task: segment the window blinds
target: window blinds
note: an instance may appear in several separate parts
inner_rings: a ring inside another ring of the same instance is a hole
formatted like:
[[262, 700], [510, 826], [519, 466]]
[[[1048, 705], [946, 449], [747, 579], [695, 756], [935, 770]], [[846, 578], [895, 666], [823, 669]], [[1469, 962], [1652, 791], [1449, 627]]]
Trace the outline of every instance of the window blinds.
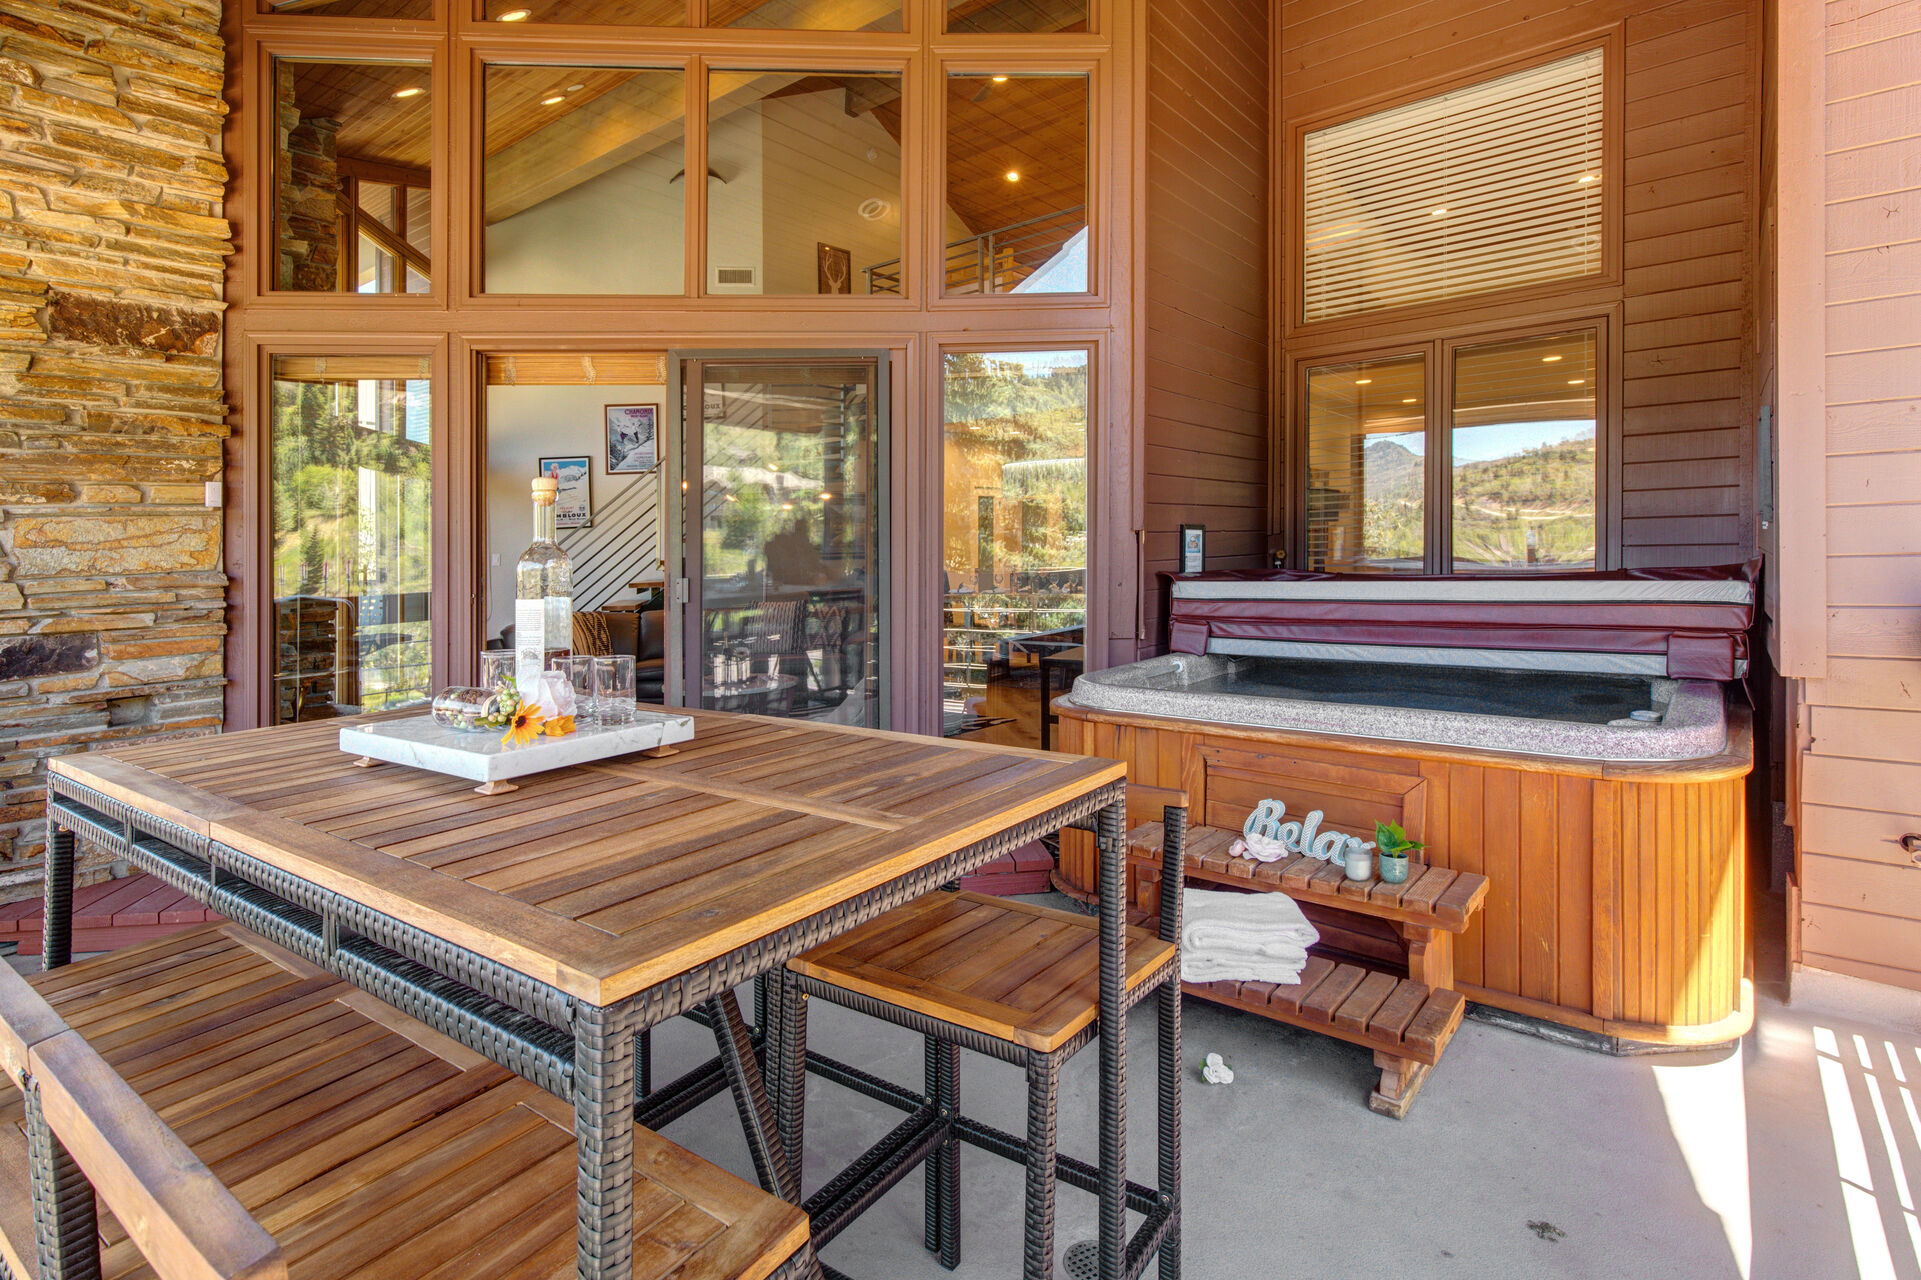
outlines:
[[1596, 50], [1309, 133], [1305, 138], [1303, 321], [1315, 321], [1598, 273], [1602, 269], [1603, 53]]

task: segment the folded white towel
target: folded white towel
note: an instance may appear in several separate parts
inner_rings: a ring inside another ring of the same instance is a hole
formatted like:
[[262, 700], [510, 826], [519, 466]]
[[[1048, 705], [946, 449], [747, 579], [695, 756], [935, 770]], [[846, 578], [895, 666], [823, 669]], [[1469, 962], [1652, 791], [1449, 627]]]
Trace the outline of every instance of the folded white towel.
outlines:
[[1239, 981], [1258, 981], [1289, 985], [1298, 984], [1305, 962], [1305, 955], [1297, 962], [1241, 955], [1193, 955], [1183, 953], [1181, 960], [1181, 977], [1184, 982]]
[[1182, 950], [1199, 955], [1235, 954], [1284, 960], [1318, 942], [1320, 935], [1291, 898], [1275, 892], [1246, 894], [1185, 888], [1183, 896]]

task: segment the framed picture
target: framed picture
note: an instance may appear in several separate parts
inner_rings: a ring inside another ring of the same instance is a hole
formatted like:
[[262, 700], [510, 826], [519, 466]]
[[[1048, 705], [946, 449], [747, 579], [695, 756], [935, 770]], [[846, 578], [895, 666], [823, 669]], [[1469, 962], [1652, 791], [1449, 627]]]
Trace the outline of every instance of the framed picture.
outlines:
[[626, 474], [650, 471], [658, 465], [658, 427], [661, 408], [658, 404], [606, 405], [607, 470], [609, 474]]
[[817, 292], [821, 294], [851, 294], [851, 250], [817, 242], [818, 266]]
[[1180, 572], [1184, 574], [1196, 574], [1204, 571], [1204, 526], [1199, 524], [1181, 524], [1179, 528], [1179, 554]]
[[539, 458], [540, 474], [557, 480], [559, 487], [555, 504], [555, 525], [561, 529], [592, 527], [591, 476], [591, 458], [584, 456]]

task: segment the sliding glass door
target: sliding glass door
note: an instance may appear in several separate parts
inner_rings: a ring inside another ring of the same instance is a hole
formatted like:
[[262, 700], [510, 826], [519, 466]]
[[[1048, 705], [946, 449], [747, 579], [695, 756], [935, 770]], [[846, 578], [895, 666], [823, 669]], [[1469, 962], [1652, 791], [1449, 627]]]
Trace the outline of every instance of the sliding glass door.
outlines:
[[684, 696], [688, 703], [714, 709], [883, 727], [883, 448], [886, 400], [884, 364], [877, 356], [799, 358], [686, 359], [682, 364], [680, 499], [683, 565], [674, 600]]

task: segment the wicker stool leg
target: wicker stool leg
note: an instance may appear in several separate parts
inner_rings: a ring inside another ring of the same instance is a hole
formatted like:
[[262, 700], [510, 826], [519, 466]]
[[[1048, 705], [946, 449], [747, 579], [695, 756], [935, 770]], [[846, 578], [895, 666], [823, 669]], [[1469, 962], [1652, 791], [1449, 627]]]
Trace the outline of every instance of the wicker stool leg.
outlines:
[[644, 1099], [653, 1091], [652, 1074], [651, 1028], [640, 1032], [636, 1038], [635, 1055], [636, 1099]]
[[52, 820], [49, 804], [44, 860], [43, 970], [50, 971], [70, 963], [76, 854], [76, 840], [72, 833], [57, 826]]
[[1023, 1272], [1024, 1280], [1051, 1280], [1054, 1271], [1058, 1098], [1060, 1062], [1052, 1055], [1033, 1053], [1027, 1059], [1028, 1115], [1026, 1142], [1026, 1227]]
[[48, 1126], [40, 1106], [38, 1090], [29, 1081], [24, 1094], [37, 1239], [37, 1257], [40, 1280], [99, 1280], [101, 1273], [95, 1194], [92, 1186]]
[[[952, 1271], [960, 1262], [960, 1210], [959, 1139], [951, 1130], [939, 1148], [926, 1160], [925, 1245], [929, 1251], [938, 1253], [941, 1266]], [[959, 1047], [932, 1035], [924, 1038], [925, 1070], [925, 1093], [946, 1120], [959, 1116]]]
[[[1181, 992], [1177, 975], [1166, 980], [1158, 994], [1159, 1043], [1158, 1048], [1158, 1188], [1164, 1202], [1180, 1205], [1180, 1166], [1182, 1061]], [[1178, 1206], [1174, 1220], [1163, 1241], [1159, 1254], [1159, 1280], [1181, 1280], [1181, 1223]]]

